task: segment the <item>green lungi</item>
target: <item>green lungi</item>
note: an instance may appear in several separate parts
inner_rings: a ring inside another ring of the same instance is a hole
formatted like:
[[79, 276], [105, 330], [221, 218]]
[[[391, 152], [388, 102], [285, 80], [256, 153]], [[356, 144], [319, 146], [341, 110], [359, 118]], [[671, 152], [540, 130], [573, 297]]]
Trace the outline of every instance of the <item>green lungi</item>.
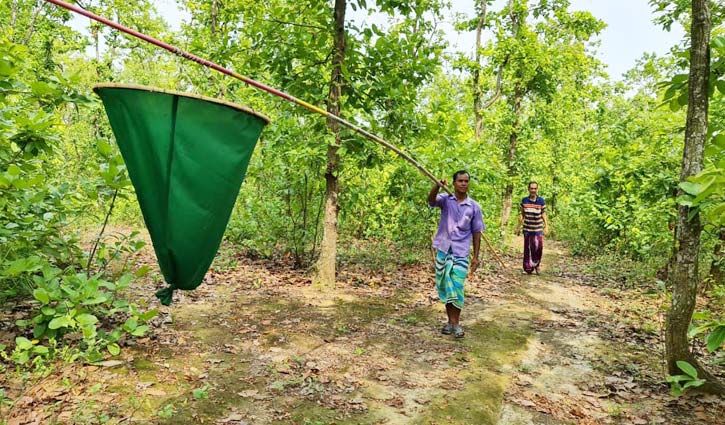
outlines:
[[445, 304], [451, 303], [457, 308], [462, 309], [464, 304], [464, 285], [468, 270], [469, 264], [468, 257], [460, 257], [454, 256], [450, 250], [447, 254], [440, 250], [437, 250], [436, 263], [436, 287], [440, 301]]

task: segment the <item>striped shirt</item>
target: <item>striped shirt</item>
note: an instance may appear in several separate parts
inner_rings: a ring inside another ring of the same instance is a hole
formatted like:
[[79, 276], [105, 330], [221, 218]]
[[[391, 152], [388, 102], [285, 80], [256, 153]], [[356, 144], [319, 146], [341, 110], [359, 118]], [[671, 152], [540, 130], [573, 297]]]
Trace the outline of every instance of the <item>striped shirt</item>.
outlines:
[[525, 234], [534, 235], [542, 235], [544, 228], [544, 220], [542, 216], [546, 210], [545, 202], [544, 198], [537, 196], [536, 200], [532, 201], [528, 196], [522, 199], [520, 206], [524, 217], [523, 226], [523, 230]]

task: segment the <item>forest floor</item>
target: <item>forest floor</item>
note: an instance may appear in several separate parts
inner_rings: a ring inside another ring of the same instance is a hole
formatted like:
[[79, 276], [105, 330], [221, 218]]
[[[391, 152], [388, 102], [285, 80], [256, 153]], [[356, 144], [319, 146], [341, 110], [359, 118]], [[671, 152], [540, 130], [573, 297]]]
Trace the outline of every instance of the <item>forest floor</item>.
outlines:
[[[522, 275], [514, 247], [503, 271], [490, 264], [467, 281], [467, 301], [461, 319], [467, 333], [462, 340], [439, 334], [445, 315], [435, 296], [431, 263], [373, 271], [353, 262], [342, 265], [336, 289], [321, 291], [313, 285], [309, 276], [286, 265], [233, 256], [225, 247], [225, 260], [216, 262], [198, 291], [178, 292], [170, 308], [156, 303], [152, 278], [135, 288], [142, 302], [160, 310], [151, 336], [134, 341], [116, 357], [97, 365], [71, 364], [60, 367], [41, 381], [22, 384], [9, 373], [0, 382], [13, 405], [0, 405], [0, 422], [8, 425], [60, 423], [97, 424], [350, 424], [725, 424], [725, 399], [695, 393], [673, 398], [663, 380], [661, 326], [664, 301], [657, 292], [619, 289], [587, 272], [587, 262], [573, 257], [559, 244], [547, 243], [541, 275]], [[147, 251], [141, 261], [154, 265], [153, 254]]]

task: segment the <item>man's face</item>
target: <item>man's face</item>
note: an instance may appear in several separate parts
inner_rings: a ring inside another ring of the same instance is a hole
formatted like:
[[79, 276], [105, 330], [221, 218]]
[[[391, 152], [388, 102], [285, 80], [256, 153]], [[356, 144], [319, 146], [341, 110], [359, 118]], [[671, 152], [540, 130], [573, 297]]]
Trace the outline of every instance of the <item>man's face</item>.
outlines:
[[468, 174], [459, 174], [456, 178], [454, 182], [454, 189], [458, 192], [462, 193], [466, 193], [468, 191], [470, 178]]
[[538, 191], [538, 185], [536, 184], [532, 184], [530, 185], [529, 186], [529, 193], [531, 197], [533, 197], [537, 195]]

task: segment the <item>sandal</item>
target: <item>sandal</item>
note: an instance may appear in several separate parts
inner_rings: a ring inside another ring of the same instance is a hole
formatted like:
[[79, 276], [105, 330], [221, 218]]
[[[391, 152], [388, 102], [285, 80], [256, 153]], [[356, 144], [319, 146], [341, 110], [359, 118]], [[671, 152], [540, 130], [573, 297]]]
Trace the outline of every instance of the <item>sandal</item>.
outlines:
[[441, 333], [445, 335], [449, 335], [453, 333], [454, 329], [453, 325], [452, 325], [449, 323], [448, 323], [441, 329]]
[[460, 338], [464, 337], [465, 333], [464, 329], [459, 325], [455, 325], [454, 327], [453, 325], [453, 334], [456, 338]]

